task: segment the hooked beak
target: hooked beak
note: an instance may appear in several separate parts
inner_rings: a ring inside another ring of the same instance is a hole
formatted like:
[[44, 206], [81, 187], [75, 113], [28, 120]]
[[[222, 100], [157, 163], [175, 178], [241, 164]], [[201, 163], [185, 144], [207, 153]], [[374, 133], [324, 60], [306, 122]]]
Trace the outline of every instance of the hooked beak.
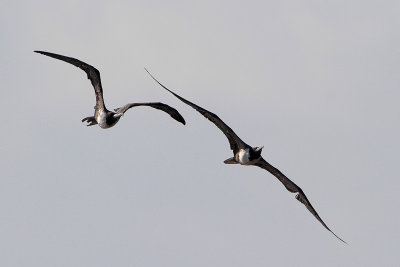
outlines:
[[254, 150], [257, 152], [261, 151], [259, 152], [261, 152], [264, 147], [264, 146], [260, 147], [259, 147]]

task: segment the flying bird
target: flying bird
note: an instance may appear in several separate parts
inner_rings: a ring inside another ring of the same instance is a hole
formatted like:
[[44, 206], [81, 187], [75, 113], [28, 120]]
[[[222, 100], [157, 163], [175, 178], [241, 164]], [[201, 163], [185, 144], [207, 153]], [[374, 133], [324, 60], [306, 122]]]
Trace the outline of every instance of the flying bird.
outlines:
[[87, 122], [87, 126], [90, 126], [98, 124], [101, 128], [106, 129], [112, 127], [117, 123], [127, 110], [133, 107], [142, 106], [147, 106], [163, 111], [167, 113], [174, 119], [183, 124], [185, 124], [185, 120], [177, 110], [163, 103], [158, 102], [140, 103], [130, 103], [123, 106], [119, 108], [114, 109], [115, 112], [108, 110], [105, 105], [103, 95], [103, 91], [101, 83], [100, 72], [94, 67], [86, 63], [74, 58], [52, 53], [41, 51], [33, 51], [56, 59], [64, 61], [73, 65], [81, 69], [86, 72], [88, 78], [91, 82], [95, 92], [96, 98], [96, 104], [94, 107], [95, 111], [94, 116], [85, 117], [81, 122]]
[[307, 198], [303, 190], [276, 168], [267, 162], [261, 155], [263, 147], [251, 147], [239, 138], [234, 131], [215, 114], [185, 99], [172, 91], [163, 85], [145, 68], [149, 75], [161, 86], [183, 102], [196, 110], [213, 123], [223, 132], [229, 141], [231, 150], [233, 150], [233, 157], [229, 158], [224, 161], [225, 164], [239, 164], [249, 166], [254, 165], [266, 170], [276, 177], [286, 188], [290, 193], [297, 193], [295, 198], [306, 206], [306, 207], [325, 228], [341, 241], [347, 244], [344, 240], [339, 237], [333, 232], [330, 229], [324, 222], [313, 207]]

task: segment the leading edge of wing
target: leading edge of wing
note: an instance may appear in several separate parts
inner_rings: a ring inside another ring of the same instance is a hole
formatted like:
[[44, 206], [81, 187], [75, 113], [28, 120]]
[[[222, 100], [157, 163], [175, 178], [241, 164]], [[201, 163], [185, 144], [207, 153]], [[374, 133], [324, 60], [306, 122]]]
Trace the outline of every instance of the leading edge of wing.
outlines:
[[94, 67], [82, 61], [75, 58], [65, 56], [53, 53], [42, 51], [33, 51], [40, 54], [41, 54], [60, 60], [71, 64], [81, 69], [87, 73], [88, 77], [92, 82], [92, 83], [101, 81], [100, 80], [100, 72]]
[[146, 71], [151, 77], [154, 80], [161, 86], [183, 102], [196, 110], [200, 113], [206, 118], [215, 124], [225, 135], [227, 137], [230, 144], [232, 150], [239, 148], [248, 146], [236, 135], [236, 133], [225, 123], [215, 114], [189, 101], [180, 96], [172, 91], [162, 84], [145, 68]]
[[124, 113], [130, 109], [131, 108], [139, 106], [148, 106], [162, 111], [168, 114], [174, 119], [179, 122], [185, 125], [185, 121], [182, 115], [174, 108], [166, 104], [159, 102], [147, 102], [145, 103], [132, 103], [126, 104], [126, 105], [116, 109], [114, 109], [115, 112], [120, 113]]
[[40, 51], [36, 50], [35, 53], [43, 54], [44, 55], [63, 61], [73, 65], [79, 68], [84, 71], [87, 75], [87, 77], [91, 82], [91, 83], [94, 88], [96, 96], [96, 103], [100, 104], [100, 106], [104, 107], [103, 92], [102, 86], [101, 83], [100, 72], [94, 67], [78, 59], [44, 51]]
[[289, 192], [293, 193], [297, 193], [295, 198], [300, 202], [306, 206], [306, 207], [315, 218], [330, 232], [337, 238], [344, 243], [347, 244], [347, 242], [346, 242], [334, 233], [324, 222], [310, 203], [302, 189], [298, 186], [281, 172], [262, 158], [261, 158], [259, 162], [255, 163], [254, 165], [266, 170], [275, 176], [286, 188]]

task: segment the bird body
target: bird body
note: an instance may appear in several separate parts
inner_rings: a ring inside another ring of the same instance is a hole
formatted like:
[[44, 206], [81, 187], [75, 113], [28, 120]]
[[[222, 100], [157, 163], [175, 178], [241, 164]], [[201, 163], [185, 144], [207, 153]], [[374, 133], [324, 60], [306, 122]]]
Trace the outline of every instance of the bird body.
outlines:
[[[251, 160], [250, 159], [250, 149], [248, 148], [244, 149], [240, 149], [239, 152], [236, 153], [235, 157], [236, 161], [243, 165], [246, 165], [253, 161]], [[257, 160], [259, 159], [254, 159]]]
[[119, 120], [122, 115], [123, 114], [118, 114], [114, 112], [106, 110], [97, 110], [95, 113], [95, 119], [99, 126], [104, 129], [110, 128], [116, 124]]
[[252, 165], [258, 161], [260, 161], [259, 160], [261, 156], [261, 150], [259, 153], [256, 149], [258, 148], [246, 147], [248, 148], [243, 148], [237, 151], [236, 154], [234, 151], [234, 155], [233, 160], [234, 158], [236, 162], [242, 165]]

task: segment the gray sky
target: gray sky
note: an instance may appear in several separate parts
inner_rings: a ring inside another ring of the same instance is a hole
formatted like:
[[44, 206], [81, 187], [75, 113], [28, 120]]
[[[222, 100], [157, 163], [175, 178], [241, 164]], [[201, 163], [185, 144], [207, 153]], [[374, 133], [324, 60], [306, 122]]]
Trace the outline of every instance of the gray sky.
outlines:
[[[3, 1], [0, 7], [0, 101], [3, 111], [0, 139], [0, 266], [394, 266], [400, 263], [399, 248], [400, 203], [397, 193], [399, 189], [400, 109], [400, 36], [399, 1], [202, 1], [198, 3], [174, 1]], [[164, 91], [148, 77], [143, 68], [147, 67], [164, 84], [188, 99], [216, 113], [245, 141], [254, 146], [265, 145], [263, 156], [301, 187], [329, 227], [350, 244], [345, 246], [331, 234], [270, 174], [260, 168], [224, 165], [223, 160], [232, 156], [227, 139], [217, 128], [195, 111]], [[94, 97], [93, 88], [82, 71], [66, 63], [33, 53], [33, 50], [43, 50], [76, 57], [98, 68], [101, 72], [106, 104], [110, 110], [130, 102], [161, 101], [177, 108], [188, 122], [185, 127], [161, 112], [146, 107], [131, 109], [114, 128], [85, 127], [79, 120], [93, 114]]]

